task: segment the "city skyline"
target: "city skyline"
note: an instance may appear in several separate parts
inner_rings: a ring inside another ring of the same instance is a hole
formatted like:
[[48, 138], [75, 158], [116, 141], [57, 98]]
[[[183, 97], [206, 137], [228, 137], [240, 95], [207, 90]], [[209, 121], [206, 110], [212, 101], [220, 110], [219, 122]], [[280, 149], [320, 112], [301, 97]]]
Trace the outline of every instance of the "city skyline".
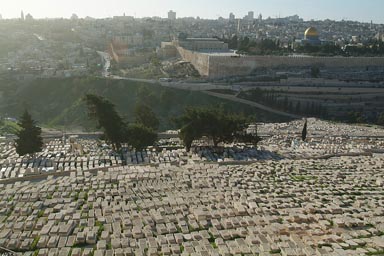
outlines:
[[99, 1], [83, 0], [79, 1], [71, 0], [56, 2], [49, 0], [37, 0], [33, 1], [23, 0], [15, 0], [3, 5], [0, 13], [4, 19], [20, 17], [21, 10], [25, 15], [29, 13], [35, 18], [69, 18], [74, 12], [81, 18], [88, 16], [96, 18], [104, 18], [116, 16], [121, 16], [125, 13], [128, 16], [133, 16], [138, 18], [155, 16], [166, 17], [169, 10], [173, 10], [177, 13], [177, 17], [198, 17], [212, 19], [216, 19], [220, 17], [228, 18], [230, 12], [235, 14], [236, 18], [242, 18], [247, 15], [248, 11], [254, 11], [256, 18], [260, 12], [264, 18], [272, 17], [271, 18], [291, 16], [296, 14], [308, 21], [312, 19], [319, 20], [327, 19], [338, 20], [352, 20], [362, 22], [384, 23], [384, 18], [381, 14], [381, 11], [384, 7], [384, 2], [380, 0], [370, 0], [363, 3], [357, 0], [342, 1], [322, 0], [323, 1], [309, 0], [271, 0], [267, 1], [257, 0], [242, 0], [235, 2], [227, 0], [218, 1], [216, 0], [207, 2], [202, 0], [188, 1], [166, 0], [162, 1], [152, 0], [133, 1], [125, 0], [110, 0], [108, 5], [103, 1]]

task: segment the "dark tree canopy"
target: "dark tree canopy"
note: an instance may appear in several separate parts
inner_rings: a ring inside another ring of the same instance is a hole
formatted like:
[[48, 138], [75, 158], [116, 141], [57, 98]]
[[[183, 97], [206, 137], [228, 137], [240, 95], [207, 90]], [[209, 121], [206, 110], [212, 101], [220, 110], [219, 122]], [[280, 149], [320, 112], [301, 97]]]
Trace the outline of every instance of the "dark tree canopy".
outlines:
[[141, 124], [131, 124], [127, 126], [125, 136], [125, 142], [126, 142], [134, 148], [139, 151], [149, 146], [154, 145], [157, 139], [157, 133], [156, 133], [150, 128], [146, 127]]
[[366, 121], [364, 114], [364, 113], [357, 111], [351, 111], [347, 113], [348, 122], [353, 123], [365, 123]]
[[[147, 127], [142, 124], [129, 124], [122, 119], [115, 109], [115, 106], [107, 100], [99, 96], [89, 94], [84, 97], [88, 107], [90, 117], [96, 120], [98, 124], [98, 127], [104, 129], [104, 138], [113, 145], [116, 150], [120, 149], [122, 143], [127, 143], [137, 150], [141, 150], [146, 147], [152, 145], [156, 142], [157, 135], [151, 127]], [[152, 120], [152, 125], [154, 125]]]
[[377, 124], [384, 126], [384, 112], [379, 115], [377, 120]]
[[305, 122], [302, 132], [302, 141], [305, 141], [307, 137], [307, 120], [305, 120]]
[[[190, 150], [193, 141], [207, 136], [213, 143], [215, 147], [220, 143], [230, 143], [240, 139], [243, 142], [248, 142], [257, 144], [257, 140], [249, 136], [245, 136], [245, 130], [248, 126], [248, 122], [243, 116], [227, 113], [221, 108], [187, 108], [182, 116], [176, 120], [177, 124], [181, 127], [180, 132], [180, 136], [188, 150]], [[251, 141], [246, 139], [253, 139]]]
[[314, 78], [318, 78], [320, 75], [320, 71], [319, 67], [315, 66], [314, 66], [312, 67], [311, 68], [311, 77]]
[[160, 122], [156, 115], [151, 108], [151, 107], [144, 103], [137, 103], [135, 107], [134, 113], [135, 117], [135, 122], [151, 129], [155, 131], [158, 130]]
[[120, 116], [115, 109], [115, 105], [109, 101], [97, 95], [88, 94], [85, 96], [85, 100], [88, 107], [89, 116], [97, 121], [98, 127], [104, 129], [104, 135], [105, 139], [113, 145], [116, 150], [120, 148], [121, 144], [124, 140], [124, 128], [126, 125], [122, 118]]
[[20, 119], [19, 125], [21, 129], [16, 133], [17, 139], [15, 140], [16, 144], [16, 152], [22, 156], [28, 154], [33, 154], [37, 152], [41, 151], [43, 144], [41, 133], [41, 128], [36, 126], [36, 124], [27, 110], [23, 114]]

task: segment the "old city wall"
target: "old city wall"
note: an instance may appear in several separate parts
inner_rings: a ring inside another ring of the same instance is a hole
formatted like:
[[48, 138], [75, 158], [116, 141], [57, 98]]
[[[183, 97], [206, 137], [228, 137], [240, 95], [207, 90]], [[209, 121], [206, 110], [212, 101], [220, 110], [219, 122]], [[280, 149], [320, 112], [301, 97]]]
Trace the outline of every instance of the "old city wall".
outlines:
[[209, 71], [208, 77], [213, 78], [223, 77], [227, 76], [244, 75], [250, 74], [255, 68], [272, 68], [288, 66], [295, 67], [310, 67], [316, 65], [329, 68], [336, 67], [338, 68], [343, 67], [347, 68], [351, 67], [384, 66], [384, 57], [317, 57], [295, 56], [243, 56], [239, 57], [225, 56], [210, 56], [209, 58]]
[[201, 76], [205, 76], [208, 77], [209, 75], [210, 70], [209, 65], [209, 55], [193, 51], [187, 50], [181, 47], [177, 47], [178, 52], [182, 58], [184, 60], [189, 62], [194, 66]]
[[212, 78], [218, 78], [222, 77], [247, 75], [257, 68], [262, 68], [293, 67], [306, 67], [317, 66], [329, 68], [351, 68], [356, 67], [379, 66], [384, 67], [384, 57], [319, 57], [297, 56], [219, 56], [187, 50], [181, 47], [177, 47], [178, 52], [183, 59], [191, 63], [198, 71], [200, 75]]

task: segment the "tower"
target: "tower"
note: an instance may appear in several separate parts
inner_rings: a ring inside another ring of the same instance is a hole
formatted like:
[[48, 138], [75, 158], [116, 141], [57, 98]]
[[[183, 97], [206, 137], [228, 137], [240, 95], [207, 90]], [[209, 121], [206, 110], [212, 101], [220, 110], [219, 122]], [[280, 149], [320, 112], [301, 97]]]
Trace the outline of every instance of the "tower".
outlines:
[[24, 21], [24, 14], [22, 10], [21, 13], [21, 20]]
[[254, 18], [254, 12], [253, 11], [249, 11], [248, 14], [248, 18], [247, 16], [248, 20], [252, 21]]
[[175, 12], [171, 10], [168, 12], [168, 19], [172, 20], [176, 20], [176, 12]]

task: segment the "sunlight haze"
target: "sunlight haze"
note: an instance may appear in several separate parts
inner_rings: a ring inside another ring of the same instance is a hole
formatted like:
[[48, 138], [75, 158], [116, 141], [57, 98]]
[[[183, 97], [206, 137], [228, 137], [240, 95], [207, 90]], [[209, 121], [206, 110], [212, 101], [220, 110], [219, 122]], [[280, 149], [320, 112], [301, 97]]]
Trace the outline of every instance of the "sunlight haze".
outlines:
[[166, 17], [168, 11], [172, 10], [176, 11], [178, 17], [199, 17], [203, 18], [216, 19], [221, 16], [227, 18], [230, 12], [233, 12], [237, 18], [241, 18], [245, 16], [248, 11], [254, 11], [255, 15], [262, 14], [264, 18], [270, 17], [272, 18], [289, 16], [297, 14], [306, 20], [316, 19], [353, 20], [364, 22], [384, 23], [384, 19], [381, 11], [384, 7], [384, 2], [381, 0], [371, 0], [365, 1], [351, 0], [347, 1], [341, 0], [336, 1], [330, 0], [324, 0], [320, 1], [312, 0], [241, 0], [237, 1], [221, 0], [206, 1], [202, 0], [196, 0], [192, 1], [188, 0], [165, 0], [161, 1], [157, 0], [144, 0], [140, 1], [128, 0], [112, 0], [108, 1], [92, 0], [68, 0], [64, 1], [48, 0], [18, 0], [8, 1], [2, 0], [3, 2], [0, 8], [0, 13], [3, 18], [18, 18], [23, 9], [24, 14], [30, 13], [35, 18], [54, 18], [61, 17], [68, 18], [75, 12], [81, 18], [88, 16], [96, 18], [103, 18], [123, 15], [124, 13], [128, 16], [141, 17], [150, 17], [155, 16]]

